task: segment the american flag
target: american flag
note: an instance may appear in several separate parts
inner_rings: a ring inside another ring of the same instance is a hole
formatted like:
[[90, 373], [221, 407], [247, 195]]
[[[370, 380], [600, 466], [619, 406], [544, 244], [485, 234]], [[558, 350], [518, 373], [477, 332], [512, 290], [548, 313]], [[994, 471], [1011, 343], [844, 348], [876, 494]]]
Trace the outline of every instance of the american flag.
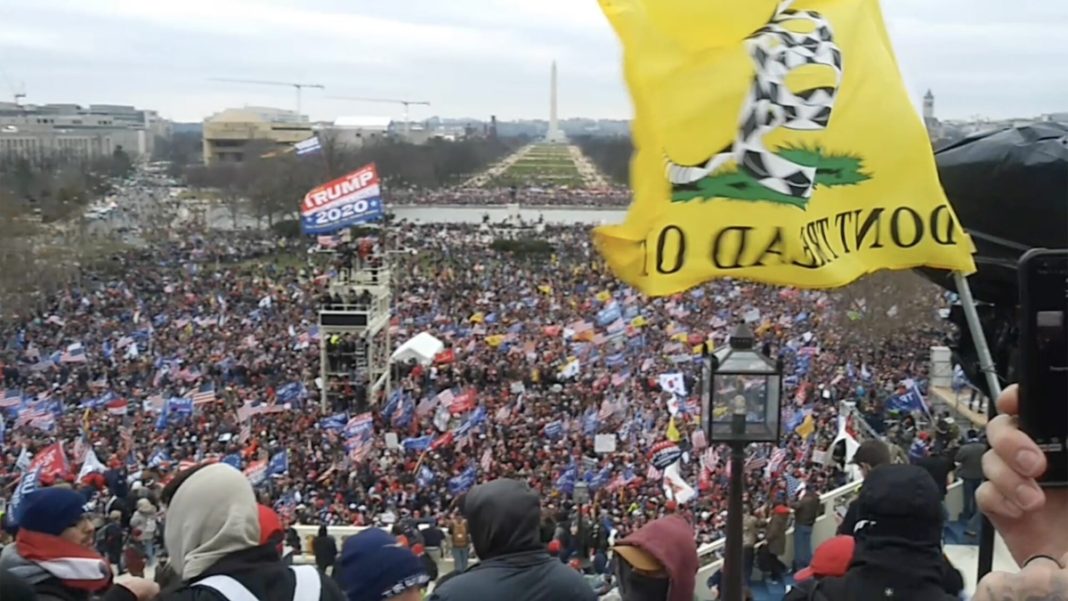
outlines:
[[18, 389], [6, 389], [0, 399], [0, 408], [10, 408], [15, 407], [21, 404], [22, 398], [21, 391]]
[[618, 410], [616, 403], [612, 402], [607, 399], [603, 399], [597, 418], [601, 420], [606, 420], [613, 416]]
[[710, 471], [714, 470], [719, 465], [719, 454], [710, 446], [705, 450], [700, 457], [700, 460], [704, 469]]
[[773, 473], [779, 470], [787, 457], [787, 453], [785, 449], [779, 448], [773, 452], [767, 467], [769, 473]]
[[785, 477], [787, 491], [787, 498], [791, 499], [795, 498], [802, 483], [797, 478], [790, 474], [786, 474]]
[[19, 411], [16, 420], [15, 425], [16, 429], [32, 423], [36, 420], [43, 419], [52, 414], [43, 408], [27, 407]]
[[81, 434], [76, 440], [73, 449], [73, 455], [72, 457], [75, 463], [80, 464], [84, 462], [88, 449], [85, 439], [84, 434]]
[[63, 363], [85, 363], [87, 359], [84, 348], [80, 342], [70, 344], [62, 354], [60, 360]]
[[192, 400], [195, 405], [214, 402], [216, 399], [215, 389], [214, 384], [207, 383], [200, 386], [192, 395]]
[[764, 457], [758, 456], [753, 456], [748, 459], [745, 463], [745, 470], [750, 471], [764, 468], [768, 463], [768, 459]]
[[662, 478], [662, 472], [650, 464], [647, 470], [646, 474], [646, 478], [650, 480], [658, 480]]
[[29, 423], [32, 427], [45, 431], [50, 431], [55, 427], [56, 423], [55, 415], [50, 412], [47, 412], [32, 419]]
[[121, 416], [127, 415], [128, 403], [126, 399], [116, 399], [109, 402], [106, 405], [107, 412], [112, 415]]
[[359, 438], [351, 441], [351, 449], [349, 455], [350, 459], [357, 463], [362, 463], [367, 457], [369, 455], [373, 445], [372, 440], [370, 439]]
[[480, 461], [480, 465], [483, 471], [488, 472], [491, 468], [493, 463], [492, 452], [492, 447], [487, 446], [482, 455]]

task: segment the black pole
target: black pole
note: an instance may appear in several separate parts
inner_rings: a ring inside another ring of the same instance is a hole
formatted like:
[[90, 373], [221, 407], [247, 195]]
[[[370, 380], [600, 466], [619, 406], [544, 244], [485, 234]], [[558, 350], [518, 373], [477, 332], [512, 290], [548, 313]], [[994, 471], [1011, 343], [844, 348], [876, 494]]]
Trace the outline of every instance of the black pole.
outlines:
[[731, 456], [727, 529], [723, 573], [725, 578], [724, 597], [725, 601], [744, 601], [743, 556], [743, 504], [745, 444], [740, 442], [731, 443]]
[[[977, 578], [976, 583], [993, 570], [993, 562], [995, 535], [995, 529], [987, 516], [984, 514], [981, 518], [981, 523], [979, 537], [979, 549], [977, 567]], [[988, 392], [987, 414], [988, 418], [988, 423], [996, 417], [997, 413], [996, 404], [995, 400], [990, 398], [990, 393]], [[975, 511], [980, 511], [976, 504]]]
[[577, 528], [579, 540], [579, 544], [578, 548], [582, 564], [584, 570], [585, 562], [587, 557], [586, 540], [586, 536], [583, 517], [583, 503], [578, 503], [578, 521]]

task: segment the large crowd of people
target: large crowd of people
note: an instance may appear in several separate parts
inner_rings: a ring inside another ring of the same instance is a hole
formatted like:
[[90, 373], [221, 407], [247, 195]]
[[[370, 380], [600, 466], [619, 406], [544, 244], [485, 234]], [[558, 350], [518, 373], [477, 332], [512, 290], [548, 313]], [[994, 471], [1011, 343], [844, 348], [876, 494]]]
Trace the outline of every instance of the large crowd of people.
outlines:
[[[889, 408], [925, 389], [928, 349], [945, 333], [917, 319], [874, 342], [863, 334], [865, 315], [839, 303], [834, 293], [790, 290], [723, 280], [668, 298], [646, 299], [616, 281], [598, 260], [585, 227], [548, 227], [543, 236], [554, 248], [552, 255], [517, 255], [492, 250], [473, 226], [418, 226], [401, 223], [390, 227], [391, 243], [417, 252], [394, 257], [391, 332], [396, 341], [429, 331], [447, 348], [427, 363], [395, 364], [392, 390], [360, 398], [351, 390], [320, 404], [318, 306], [337, 261], [304, 252], [307, 248], [252, 232], [223, 234], [183, 225], [116, 257], [124, 277], [107, 277], [92, 266], [56, 296], [7, 314], [0, 325], [3, 426], [0, 430], [0, 487], [9, 509], [53, 488], [73, 487], [98, 518], [95, 546], [131, 572], [163, 550], [173, 555], [207, 543], [203, 524], [173, 538], [172, 520], [211, 521], [202, 508], [177, 509], [168, 499], [194, 466], [223, 463], [239, 470], [262, 506], [278, 513], [281, 524], [396, 526], [452, 518], [465, 511], [464, 494], [480, 483], [501, 480], [529, 489], [538, 497], [538, 545], [555, 541], [558, 556], [605, 566], [612, 542], [629, 540], [669, 516], [684, 518], [698, 545], [723, 537], [726, 522], [727, 452], [706, 440], [700, 425], [702, 353], [724, 346], [740, 321], [747, 324], [763, 353], [782, 360], [786, 376], [782, 442], [750, 448], [745, 502], [752, 536], [777, 539], [786, 531], [782, 515], [851, 479], [844, 439], [863, 440], [871, 430], [891, 433], [918, 461], [956, 446], [943, 418], [927, 432], [909, 415], [891, 415]], [[917, 303], [935, 312], [943, 297], [933, 288]], [[591, 498], [579, 507], [573, 497], [580, 481]], [[614, 449], [596, 449], [598, 435], [611, 434]], [[493, 540], [494, 544], [532, 546], [532, 540]], [[219, 475], [199, 487], [231, 482], [231, 475]], [[241, 545], [207, 554], [215, 559]], [[440, 599], [472, 598], [455, 592]]]
[[533, 206], [578, 207], [582, 208], [595, 207], [623, 208], [629, 204], [631, 197], [629, 189], [619, 186], [606, 188], [573, 188], [561, 187], [549, 188], [527, 187], [504, 188], [496, 187], [476, 188], [468, 187], [445, 188], [437, 190], [389, 190], [390, 202], [400, 205], [502, 205], [516, 203]]

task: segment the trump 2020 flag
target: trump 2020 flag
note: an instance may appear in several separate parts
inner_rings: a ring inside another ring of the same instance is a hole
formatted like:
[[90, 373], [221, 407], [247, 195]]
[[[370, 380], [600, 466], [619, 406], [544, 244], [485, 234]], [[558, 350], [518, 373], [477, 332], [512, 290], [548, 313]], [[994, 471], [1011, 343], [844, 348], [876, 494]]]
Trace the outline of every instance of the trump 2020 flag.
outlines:
[[635, 105], [631, 175], [634, 200], [623, 224], [596, 228], [593, 238], [617, 277], [652, 296], [672, 294], [718, 277], [742, 278], [774, 284], [813, 288], [840, 287], [871, 271], [925, 266], [973, 273], [972, 245], [940, 187], [929, 140], [923, 124], [907, 96], [876, 0], [599, 0], [623, 44], [626, 79]]

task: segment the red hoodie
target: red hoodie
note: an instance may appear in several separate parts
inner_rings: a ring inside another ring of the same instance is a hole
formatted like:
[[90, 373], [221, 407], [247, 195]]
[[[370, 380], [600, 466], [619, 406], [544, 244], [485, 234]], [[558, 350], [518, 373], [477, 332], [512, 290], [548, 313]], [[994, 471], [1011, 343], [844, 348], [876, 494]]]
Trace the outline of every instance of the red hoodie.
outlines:
[[670, 586], [667, 601], [692, 601], [694, 597], [696, 572], [699, 566], [694, 530], [686, 520], [676, 515], [669, 515], [650, 522], [616, 544], [636, 547], [645, 551], [663, 565], [669, 577]]

